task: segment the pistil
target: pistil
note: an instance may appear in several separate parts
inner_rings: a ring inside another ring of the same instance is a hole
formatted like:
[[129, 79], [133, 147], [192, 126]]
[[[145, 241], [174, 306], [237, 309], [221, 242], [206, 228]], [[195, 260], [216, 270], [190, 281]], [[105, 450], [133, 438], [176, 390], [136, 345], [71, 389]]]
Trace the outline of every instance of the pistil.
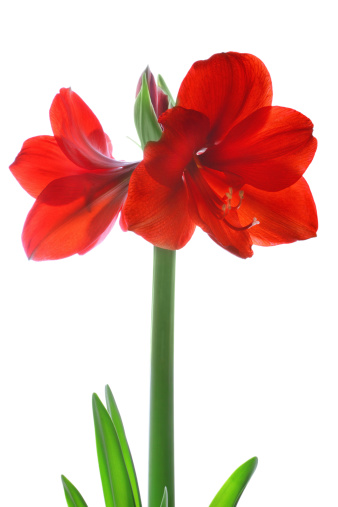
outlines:
[[241, 227], [234, 226], [234, 225], [230, 223], [224, 218], [223, 217], [223, 221], [227, 224], [227, 226], [233, 230], [241, 232], [249, 229], [254, 226], [259, 224], [260, 222], [254, 217], [252, 221], [252, 222], [245, 226]]

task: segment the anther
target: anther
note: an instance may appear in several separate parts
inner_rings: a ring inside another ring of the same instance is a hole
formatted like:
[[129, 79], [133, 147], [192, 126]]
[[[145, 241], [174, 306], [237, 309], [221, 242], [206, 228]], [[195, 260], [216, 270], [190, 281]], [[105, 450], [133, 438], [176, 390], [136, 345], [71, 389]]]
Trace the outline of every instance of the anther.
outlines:
[[229, 192], [226, 193], [224, 197], [227, 197], [227, 206], [228, 210], [231, 210], [232, 206], [231, 207], [231, 202], [233, 195], [233, 188], [231, 187], [229, 187]]
[[226, 193], [223, 198], [224, 200], [226, 197], [227, 201], [226, 206], [223, 206], [222, 209], [224, 213], [226, 208], [228, 210], [226, 214], [229, 213], [230, 210], [235, 209], [239, 209], [240, 205], [241, 206], [244, 196], [244, 192], [245, 191], [241, 190], [238, 192], [239, 198], [239, 202], [236, 206], [232, 206], [233, 191], [233, 187], [229, 187], [229, 192]]
[[232, 199], [233, 193], [233, 188], [231, 187], [229, 187], [229, 192], [228, 192], [224, 195], [230, 200]]

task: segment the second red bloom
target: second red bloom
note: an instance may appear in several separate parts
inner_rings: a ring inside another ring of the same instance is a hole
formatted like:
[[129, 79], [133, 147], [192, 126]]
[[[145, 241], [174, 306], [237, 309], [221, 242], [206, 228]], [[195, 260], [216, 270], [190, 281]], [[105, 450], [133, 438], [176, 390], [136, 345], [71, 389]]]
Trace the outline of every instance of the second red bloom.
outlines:
[[317, 143], [312, 134], [313, 126], [310, 120], [300, 113], [291, 109], [272, 106], [272, 86], [268, 71], [259, 59], [251, 55], [229, 53], [215, 55], [208, 60], [195, 63], [181, 85], [177, 100], [178, 106], [164, 113], [159, 119], [164, 131], [159, 142], [150, 142], [145, 146], [144, 159], [131, 178], [127, 201], [124, 208], [122, 220], [125, 226], [159, 247], [177, 250], [187, 244], [198, 224], [220, 246], [245, 259], [252, 255], [252, 244], [273, 245], [309, 238], [316, 235], [317, 225], [316, 209], [310, 190], [302, 176], [315, 154]]

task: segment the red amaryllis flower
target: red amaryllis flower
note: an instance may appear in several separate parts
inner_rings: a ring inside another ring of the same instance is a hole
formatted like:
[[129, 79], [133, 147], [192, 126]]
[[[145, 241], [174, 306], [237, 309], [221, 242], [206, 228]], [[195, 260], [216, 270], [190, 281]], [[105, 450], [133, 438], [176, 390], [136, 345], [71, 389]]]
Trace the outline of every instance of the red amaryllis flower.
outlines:
[[112, 143], [103, 130], [97, 118], [79, 96], [70, 89], [62, 88], [53, 101], [50, 111], [50, 119], [54, 136], [39, 136], [26, 140], [19, 154], [10, 168], [13, 174], [25, 190], [35, 197], [36, 201], [28, 215], [23, 230], [22, 239], [27, 256], [35, 260], [58, 259], [78, 253], [84, 254], [104, 239], [114, 224], [126, 198], [130, 176], [138, 163], [131, 163], [115, 160], [112, 155]]
[[196, 62], [183, 81], [178, 93], [177, 106], [165, 112], [159, 119], [164, 131], [158, 142], [149, 142], [145, 148], [143, 161], [134, 172], [130, 181], [128, 197], [122, 213], [121, 226], [135, 232], [157, 246], [169, 249], [179, 249], [189, 241], [197, 225], [222, 247], [243, 258], [252, 256], [252, 245], [275, 245], [309, 238], [316, 235], [317, 225], [316, 209], [309, 187], [302, 176], [315, 154], [317, 142], [312, 135], [313, 126], [310, 120], [297, 111], [282, 107], [272, 106], [272, 86], [270, 76], [264, 64], [256, 57], [248, 54], [229, 53], [213, 55], [209, 60]]

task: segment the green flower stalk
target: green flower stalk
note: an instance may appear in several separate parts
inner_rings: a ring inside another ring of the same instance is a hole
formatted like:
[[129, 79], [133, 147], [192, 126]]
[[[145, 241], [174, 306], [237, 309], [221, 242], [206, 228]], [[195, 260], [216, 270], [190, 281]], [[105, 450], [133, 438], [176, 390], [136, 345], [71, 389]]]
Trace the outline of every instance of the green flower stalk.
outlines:
[[168, 492], [168, 507], [174, 507], [175, 503], [174, 470], [174, 305], [175, 283], [175, 268], [176, 252], [154, 247], [153, 283], [152, 322], [151, 358], [150, 418], [149, 449], [149, 507], [159, 507], [165, 486]]

